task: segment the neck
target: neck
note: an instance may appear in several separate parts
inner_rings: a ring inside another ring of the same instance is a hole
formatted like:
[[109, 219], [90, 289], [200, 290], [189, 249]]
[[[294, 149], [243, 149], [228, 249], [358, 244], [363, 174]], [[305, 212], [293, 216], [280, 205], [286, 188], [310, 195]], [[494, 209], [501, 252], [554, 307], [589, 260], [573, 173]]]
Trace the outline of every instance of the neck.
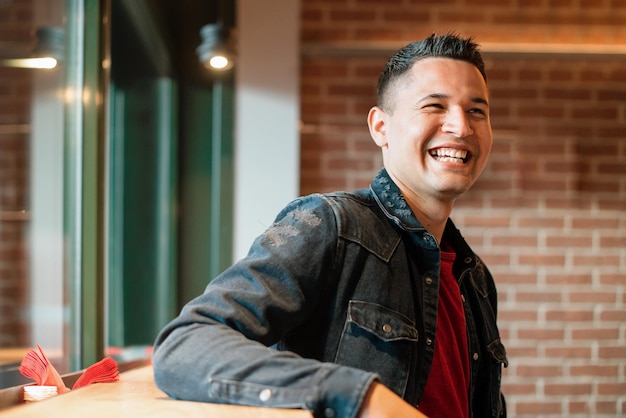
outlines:
[[452, 209], [452, 205], [441, 204], [433, 204], [431, 201], [428, 205], [424, 205], [423, 202], [413, 202], [407, 199], [408, 203], [419, 222], [423, 225], [426, 230], [434, 236], [440, 245], [446, 224]]

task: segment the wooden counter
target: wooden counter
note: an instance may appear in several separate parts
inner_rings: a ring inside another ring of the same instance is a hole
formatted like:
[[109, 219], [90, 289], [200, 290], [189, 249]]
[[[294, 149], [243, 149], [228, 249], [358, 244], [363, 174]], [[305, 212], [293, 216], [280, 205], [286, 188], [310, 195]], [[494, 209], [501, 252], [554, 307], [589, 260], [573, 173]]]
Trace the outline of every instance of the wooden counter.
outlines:
[[154, 385], [152, 366], [144, 366], [120, 374], [120, 381], [113, 383], [101, 383], [93, 384], [47, 400], [19, 405], [0, 411], [0, 417], [30, 417], [95, 418], [131, 418], [142, 417], [161, 418], [165, 417], [180, 418], [196, 417], [201, 418], [312, 418], [312, 413], [302, 410], [236, 406], [174, 400], [170, 399]]

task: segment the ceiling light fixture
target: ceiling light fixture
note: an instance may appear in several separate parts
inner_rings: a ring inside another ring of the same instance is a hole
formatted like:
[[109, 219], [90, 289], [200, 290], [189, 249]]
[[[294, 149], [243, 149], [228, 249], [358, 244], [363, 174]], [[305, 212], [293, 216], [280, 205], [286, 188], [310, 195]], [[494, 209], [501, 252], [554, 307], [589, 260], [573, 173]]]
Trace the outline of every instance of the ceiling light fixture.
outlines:
[[36, 44], [31, 53], [11, 51], [0, 51], [0, 66], [18, 68], [43, 69], [52, 69], [57, 67], [64, 59], [65, 43], [65, 38], [63, 29], [59, 27], [39, 27], [36, 32]]
[[219, 71], [225, 71], [233, 68], [235, 55], [230, 44], [231, 39], [226, 29], [220, 23], [215, 23], [202, 26], [200, 32], [202, 42], [196, 51], [202, 64], [209, 69]]

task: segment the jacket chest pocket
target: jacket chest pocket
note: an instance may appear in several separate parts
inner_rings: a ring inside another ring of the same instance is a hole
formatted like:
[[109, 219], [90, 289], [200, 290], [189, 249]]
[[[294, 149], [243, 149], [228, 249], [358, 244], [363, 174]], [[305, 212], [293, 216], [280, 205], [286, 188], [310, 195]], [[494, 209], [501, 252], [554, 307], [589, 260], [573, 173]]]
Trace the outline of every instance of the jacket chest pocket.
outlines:
[[418, 337], [418, 333], [414, 323], [406, 316], [377, 304], [354, 300], [349, 302], [347, 318], [344, 326], [335, 361], [340, 364], [376, 373], [380, 376], [382, 383], [401, 396], [404, 396]]

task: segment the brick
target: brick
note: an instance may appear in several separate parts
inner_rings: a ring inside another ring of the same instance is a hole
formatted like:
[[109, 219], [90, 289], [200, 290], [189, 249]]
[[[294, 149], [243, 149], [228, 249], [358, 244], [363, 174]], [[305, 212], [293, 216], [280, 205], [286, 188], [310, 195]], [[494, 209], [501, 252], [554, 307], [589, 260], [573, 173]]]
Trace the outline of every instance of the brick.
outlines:
[[621, 176], [626, 175], [626, 162], [612, 162], [610, 163], [599, 163], [597, 166], [597, 170], [599, 174], [608, 174], [612, 175]]
[[516, 413], [521, 416], [522, 415], [529, 415], [531, 416], [549, 414], [560, 414], [563, 412], [562, 409], [561, 402], [535, 400], [531, 402], [522, 401], [516, 402]]
[[459, 23], [464, 25], [471, 24], [479, 24], [487, 22], [487, 17], [484, 13], [480, 12], [473, 13], [466, 10], [462, 12], [441, 12], [438, 17], [452, 25]]
[[602, 248], [610, 249], [611, 248], [622, 248], [626, 247], [626, 236], [622, 236], [612, 237], [602, 236], [604, 237], [600, 237], [599, 246]]
[[609, 340], [617, 340], [619, 337], [619, 328], [602, 328], [593, 327], [595, 328], [581, 329], [577, 329], [572, 331], [572, 339], [577, 340], [592, 340], [596, 341]]
[[528, 208], [535, 209], [540, 206], [541, 199], [539, 197], [525, 196], [502, 196], [499, 194], [490, 198], [490, 206], [494, 209], [506, 209], [510, 211], [512, 207], [516, 209]]
[[581, 71], [580, 77], [583, 79], [587, 80], [589, 82], [601, 82], [606, 80], [606, 76], [603, 71], [599, 70], [591, 69], [588, 69]]
[[[381, 6], [381, 4], [379, 0], [357, 0], [356, 3], [358, 7], [364, 7]], [[403, 6], [404, 0], [389, 0], [384, 3], [385, 6], [390, 7], [398, 7]]]
[[383, 19], [386, 23], [397, 24], [408, 23], [415, 24], [421, 22], [428, 22], [431, 15], [427, 11], [413, 10], [387, 10], [383, 11]]
[[549, 396], [557, 396], [580, 395], [587, 395], [592, 392], [592, 385], [589, 383], [558, 383], [556, 384], [546, 384], [544, 388], [545, 394]]
[[349, 171], [354, 170], [371, 170], [374, 168], [371, 160], [359, 159], [355, 159], [338, 158], [334, 159], [331, 159], [327, 162], [326, 167], [331, 170], [337, 170], [337, 169]]
[[565, 261], [565, 256], [560, 254], [546, 254], [538, 253], [536, 254], [520, 254], [518, 257], [518, 262], [520, 265], [541, 266], [563, 266]]
[[546, 238], [546, 244], [548, 247], [565, 248], [592, 248], [593, 244], [593, 238], [590, 236], [572, 236], [574, 235], [555, 236], [551, 234], [551, 235]]
[[544, 165], [544, 170], [547, 175], [555, 173], [560, 174], [566, 174], [570, 173], [580, 175], [588, 174], [591, 173], [591, 167], [589, 163], [584, 161], [547, 161]]
[[558, 197], [547, 197], [544, 202], [546, 208], [551, 209], [571, 209], [586, 210], [590, 210], [592, 206], [592, 202], [589, 198], [581, 197], [562, 196]]
[[[595, 402], [595, 407], [596, 413], [601, 414], [615, 414], [618, 412], [618, 407], [617, 409], [618, 402], [610, 401], [597, 401], [599, 402]], [[619, 408], [621, 411], [625, 411], [626, 409], [622, 408]], [[617, 416], [619, 415], [614, 415]]]
[[582, 274], [578, 272], [577, 273], [565, 274], [551, 273], [546, 275], [545, 280], [546, 284], [555, 285], [562, 285], [566, 286], [579, 285], [584, 285], [588, 286], [592, 284], [592, 276], [589, 274]]
[[510, 266], [510, 256], [507, 254], [493, 254], [485, 253], [480, 256], [486, 264], [491, 267], [498, 266]]
[[562, 368], [557, 365], [542, 364], [540, 365], [535, 363], [533, 364], [518, 364], [516, 367], [516, 375], [519, 377], [536, 377], [540, 376], [547, 377], [554, 377], [562, 375]]
[[599, 319], [604, 322], [615, 322], [626, 323], [626, 310], [620, 309], [603, 309], [599, 314]]
[[601, 218], [586, 216], [588, 217], [574, 217], [572, 220], [572, 227], [576, 229], [591, 229], [595, 230], [602, 229], [617, 230], [619, 227], [619, 223], [618, 219], [609, 217], [605, 218]]
[[585, 346], [574, 346], [571, 344], [564, 346], [546, 347], [544, 350], [545, 357], [549, 358], [564, 359], [589, 359], [592, 354], [592, 348]]
[[543, 76], [543, 74], [540, 70], [526, 69], [523, 69], [519, 70], [518, 75], [520, 81], [538, 81], [542, 80]]
[[569, 367], [569, 375], [576, 377], [582, 377], [582, 376], [598, 378], [613, 378], [617, 377], [618, 369], [616, 365], [574, 365]]
[[[492, 102], [500, 97], [505, 98], [513, 102], [522, 99], [539, 99], [539, 89], [537, 88], [520, 87], [508, 86], [503, 86], [501, 87], [492, 87], [490, 91], [492, 98]], [[502, 104], [494, 101], [493, 108], [497, 109], [502, 106]], [[490, 71], [489, 76], [490, 80], [493, 78], [493, 74]], [[507, 75], [508, 78], [508, 72]]]
[[618, 266], [620, 263], [620, 257], [616, 255], [574, 255], [572, 258], [572, 266], [585, 266], [589, 267], [600, 266]]
[[504, 379], [502, 390], [505, 396], [509, 396], [513, 394], [518, 395], [532, 395], [536, 393], [536, 389], [535, 385], [526, 383], [509, 383]]
[[592, 180], [579, 179], [574, 185], [575, 186], [571, 189], [583, 192], [596, 193], [600, 192], [613, 193], [619, 193], [620, 189], [620, 183], [618, 179], [612, 180]]
[[613, 359], [621, 361], [626, 358], [626, 346], [623, 345], [619, 346], [609, 346], [605, 345], [598, 348], [598, 355], [600, 359], [606, 359], [608, 360]]
[[626, 382], [621, 382], [617, 383], [598, 383], [597, 390], [599, 395], [616, 395], [621, 396], [626, 393]]
[[[563, 329], [544, 329], [535, 328], [531, 329], [520, 329], [518, 332], [518, 337], [524, 340], [529, 341], [542, 341], [561, 340], [564, 338], [565, 332]], [[542, 368], [538, 368], [536, 370], [538, 371]], [[552, 369], [546, 368], [546, 371]]]
[[342, 83], [336, 84], [328, 84], [328, 94], [332, 96], [337, 96], [349, 95], [353, 97], [355, 96], [373, 97], [374, 91], [375, 89], [371, 86], [365, 86], [356, 84]]
[[536, 310], [523, 310], [518, 309], [514, 310], [501, 310], [498, 314], [498, 318], [500, 322], [505, 321], [510, 321], [514, 323], [518, 323], [522, 321], [537, 321], [538, 315]]
[[545, 315], [547, 321], [562, 322], [567, 322], [571, 323], [578, 322], [588, 322], [592, 321], [594, 316], [594, 312], [590, 310], [573, 310], [575, 309], [567, 310], [562, 309], [560, 310], [548, 310]]
[[622, 102], [626, 101], [626, 90], [599, 90], [597, 93], [598, 100], [603, 101], [617, 101]]
[[570, 415], [569, 416], [576, 414], [584, 414], [588, 415], [592, 406], [590, 402], [584, 401], [567, 401], [567, 410]]
[[341, 79], [347, 77], [348, 69], [344, 66], [335, 64], [335, 61], [327, 61], [308, 59], [305, 56], [301, 72], [302, 79], [305, 80], [312, 78], [311, 82], [315, 81], [314, 85], [319, 87], [317, 81], [321, 78], [336, 78]]
[[598, 198], [597, 205], [600, 210], [607, 211], [621, 211], [626, 210], [626, 200], [618, 197], [620, 196], [616, 196], [613, 198]]
[[523, 358], [538, 358], [537, 350], [536, 346], [529, 347], [523, 346], [525, 347], [520, 347], [510, 344], [504, 344], [507, 350], [507, 354], [509, 358], [513, 359], [517, 359], [516, 361]]
[[[550, 119], [562, 119], [565, 115], [565, 109], [561, 106], [543, 106], [536, 105], [532, 106], [520, 106], [517, 113], [521, 117], [527, 119], [545, 118]], [[615, 119], [616, 116], [615, 109], [612, 109], [612, 113], [609, 111], [601, 112], [597, 110], [593, 111], [596, 115], [599, 113], [603, 115], [608, 119], [611, 118]], [[588, 116], [589, 119], [592, 116]]]
[[523, 247], [537, 247], [537, 236], [515, 236], [517, 235], [512, 235], [501, 236], [497, 236], [492, 238], [492, 245], [499, 247], [512, 247], [516, 248]]
[[[593, 92], [591, 90], [584, 90], [579, 88], [575, 89], [555, 88], [545, 88], [543, 95], [547, 100], [554, 100], [560, 103], [564, 101], [591, 101]], [[571, 79], [573, 76], [569, 73], [568, 73]]]
[[581, 120], [589, 119], [600, 120], [614, 120], [618, 118], [619, 114], [618, 108], [608, 106], [602, 107], [597, 106], [592, 108], [575, 108], [571, 110], [573, 118]]
[[329, 15], [331, 20], [331, 24], [337, 24], [341, 25], [349, 23], [353, 23], [362, 24], [363, 22], [370, 21], [370, 22], [375, 20], [376, 15], [375, 11], [371, 10], [353, 10], [346, 9], [342, 10], [332, 10]]
[[569, 301], [575, 303], [607, 303], [611, 304], [616, 302], [617, 297], [615, 292], [609, 292], [591, 291], [587, 291], [575, 292], [571, 292], [569, 296]]
[[[548, 80], [558, 82], [562, 81], [566, 82], [570, 82], [574, 79], [574, 75], [572, 71], [567, 69], [560, 68], [556, 69], [549, 70], [547, 75]], [[547, 90], [546, 92], [548, 98], [552, 98], [551, 91], [553, 94], [556, 90]], [[571, 97], [565, 97], [563, 98], [571, 99]]]
[[[613, 158], [618, 152], [618, 144], [616, 143], [604, 142], [606, 143], [575, 143], [575, 153], [579, 155], [584, 155], [588, 159], [592, 159], [595, 157], [602, 157]], [[621, 136], [622, 130], [617, 134]], [[605, 133], [605, 131], [600, 131]]]
[[549, 218], [545, 217], [539, 217], [534, 216], [530, 217], [520, 217], [517, 222], [517, 226], [524, 228], [536, 228], [547, 229], [545, 228], [554, 229], [561, 229], [565, 226], [565, 222], [562, 216], [560, 217], [553, 217]]
[[502, 226], [508, 226], [510, 222], [508, 216], [488, 217], [483, 217], [465, 216], [465, 227], [483, 227], [492, 228]]
[[481, 177], [472, 187], [472, 191], [476, 192], [487, 191], [493, 192], [494, 191], [499, 191], [503, 192], [510, 191], [513, 185], [512, 180], [502, 180], [490, 179], [486, 177]]

